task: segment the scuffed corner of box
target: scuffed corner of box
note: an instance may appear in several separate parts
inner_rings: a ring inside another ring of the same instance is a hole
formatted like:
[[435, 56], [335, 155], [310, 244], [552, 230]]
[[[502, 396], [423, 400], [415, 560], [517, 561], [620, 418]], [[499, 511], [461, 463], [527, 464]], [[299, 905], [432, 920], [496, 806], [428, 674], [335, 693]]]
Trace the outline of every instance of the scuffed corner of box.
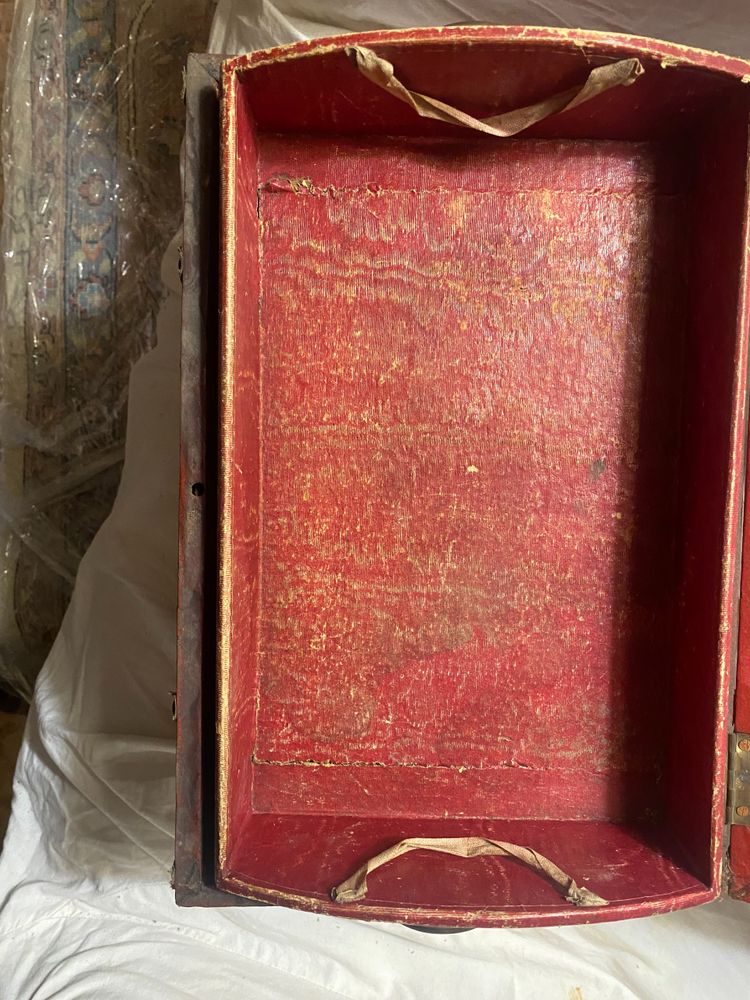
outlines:
[[218, 93], [221, 77], [222, 56], [200, 53], [188, 53], [186, 65], [183, 71], [183, 88], [188, 77], [200, 79], [204, 83], [210, 83]]
[[729, 897], [742, 902], [750, 903], [750, 867], [747, 863], [746, 856], [747, 843], [750, 839], [750, 828], [733, 825], [728, 827], [729, 836], [723, 858], [721, 884], [721, 897]]

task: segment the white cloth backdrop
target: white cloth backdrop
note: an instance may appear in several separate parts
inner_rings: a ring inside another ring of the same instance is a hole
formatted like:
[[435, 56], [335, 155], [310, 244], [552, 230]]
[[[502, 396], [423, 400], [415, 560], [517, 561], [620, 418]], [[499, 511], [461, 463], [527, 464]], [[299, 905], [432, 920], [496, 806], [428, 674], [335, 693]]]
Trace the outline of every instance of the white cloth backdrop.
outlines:
[[[38, 686], [17, 768], [13, 813], [0, 863], [0, 1000], [91, 1000], [199, 998], [435, 998], [601, 1000], [608, 998], [717, 998], [750, 996], [750, 906], [728, 902], [646, 920], [579, 928], [491, 931], [429, 936], [399, 926], [363, 924], [275, 908], [202, 911], [176, 908], [168, 882], [173, 853], [174, 741], [170, 691], [174, 689], [178, 411], [179, 291], [174, 243], [162, 270], [170, 292], [161, 314], [158, 347], [137, 365], [132, 376], [125, 471], [116, 506], [81, 565], [73, 601]], [[719, 9], [708, 3], [621, 3], [618, 12], [601, 3], [348, 3], [300, 2], [280, 9], [248, 0], [224, 0], [219, 4], [211, 50], [238, 51], [340, 30], [477, 20], [511, 23], [561, 23], [653, 34], [744, 54], [750, 50], [746, 0]]]

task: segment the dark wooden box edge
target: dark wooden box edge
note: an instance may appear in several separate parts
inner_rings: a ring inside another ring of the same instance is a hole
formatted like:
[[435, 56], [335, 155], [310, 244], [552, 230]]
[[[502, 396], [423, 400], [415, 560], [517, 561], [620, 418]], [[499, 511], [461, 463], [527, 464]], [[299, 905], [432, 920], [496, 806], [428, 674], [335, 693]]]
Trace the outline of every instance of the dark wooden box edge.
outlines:
[[178, 906], [253, 905], [253, 901], [219, 889], [216, 883], [216, 586], [217, 582], [216, 543], [218, 467], [218, 366], [220, 221], [220, 70], [224, 55], [189, 55], [185, 75], [186, 112], [182, 276], [179, 550], [177, 637], [177, 727], [175, 857], [172, 882]]

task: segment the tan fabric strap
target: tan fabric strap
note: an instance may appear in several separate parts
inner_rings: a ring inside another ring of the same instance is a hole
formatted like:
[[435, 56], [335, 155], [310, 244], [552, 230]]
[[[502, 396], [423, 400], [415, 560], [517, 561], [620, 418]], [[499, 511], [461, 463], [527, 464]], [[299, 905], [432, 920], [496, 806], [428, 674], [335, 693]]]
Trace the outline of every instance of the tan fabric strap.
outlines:
[[467, 858], [482, 856], [500, 856], [512, 858], [526, 865], [551, 881], [569, 903], [581, 907], [607, 906], [608, 901], [584, 887], [579, 887], [574, 880], [551, 861], [532, 849], [505, 842], [476, 837], [458, 838], [411, 838], [400, 841], [363, 864], [353, 875], [330, 891], [332, 899], [340, 903], [351, 903], [363, 899], [367, 893], [367, 876], [383, 865], [412, 850], [427, 850]]
[[364, 77], [410, 106], [421, 116], [473, 129], [497, 137], [509, 137], [552, 115], [571, 109], [614, 87], [631, 85], [644, 71], [638, 58], [630, 58], [593, 68], [582, 85], [571, 88], [532, 105], [482, 119], [478, 119], [435, 98], [410, 90], [396, 78], [393, 65], [368, 48], [361, 46], [348, 46], [346, 51]]

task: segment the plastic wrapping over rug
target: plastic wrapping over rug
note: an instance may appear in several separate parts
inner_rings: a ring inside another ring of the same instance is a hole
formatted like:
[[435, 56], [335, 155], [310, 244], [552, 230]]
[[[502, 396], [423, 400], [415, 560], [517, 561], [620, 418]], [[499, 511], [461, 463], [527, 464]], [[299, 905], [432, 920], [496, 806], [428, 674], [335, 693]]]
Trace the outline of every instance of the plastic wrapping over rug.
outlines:
[[155, 314], [161, 299], [160, 260], [180, 220], [179, 154], [183, 128], [182, 71], [188, 51], [205, 48], [215, 2], [199, 0], [18, 0], [10, 46], [2, 138], [5, 195], [3, 212], [0, 349], [0, 685], [27, 698], [64, 613], [81, 556], [110, 509], [120, 477], [129, 373], [133, 361], [153, 343]]

